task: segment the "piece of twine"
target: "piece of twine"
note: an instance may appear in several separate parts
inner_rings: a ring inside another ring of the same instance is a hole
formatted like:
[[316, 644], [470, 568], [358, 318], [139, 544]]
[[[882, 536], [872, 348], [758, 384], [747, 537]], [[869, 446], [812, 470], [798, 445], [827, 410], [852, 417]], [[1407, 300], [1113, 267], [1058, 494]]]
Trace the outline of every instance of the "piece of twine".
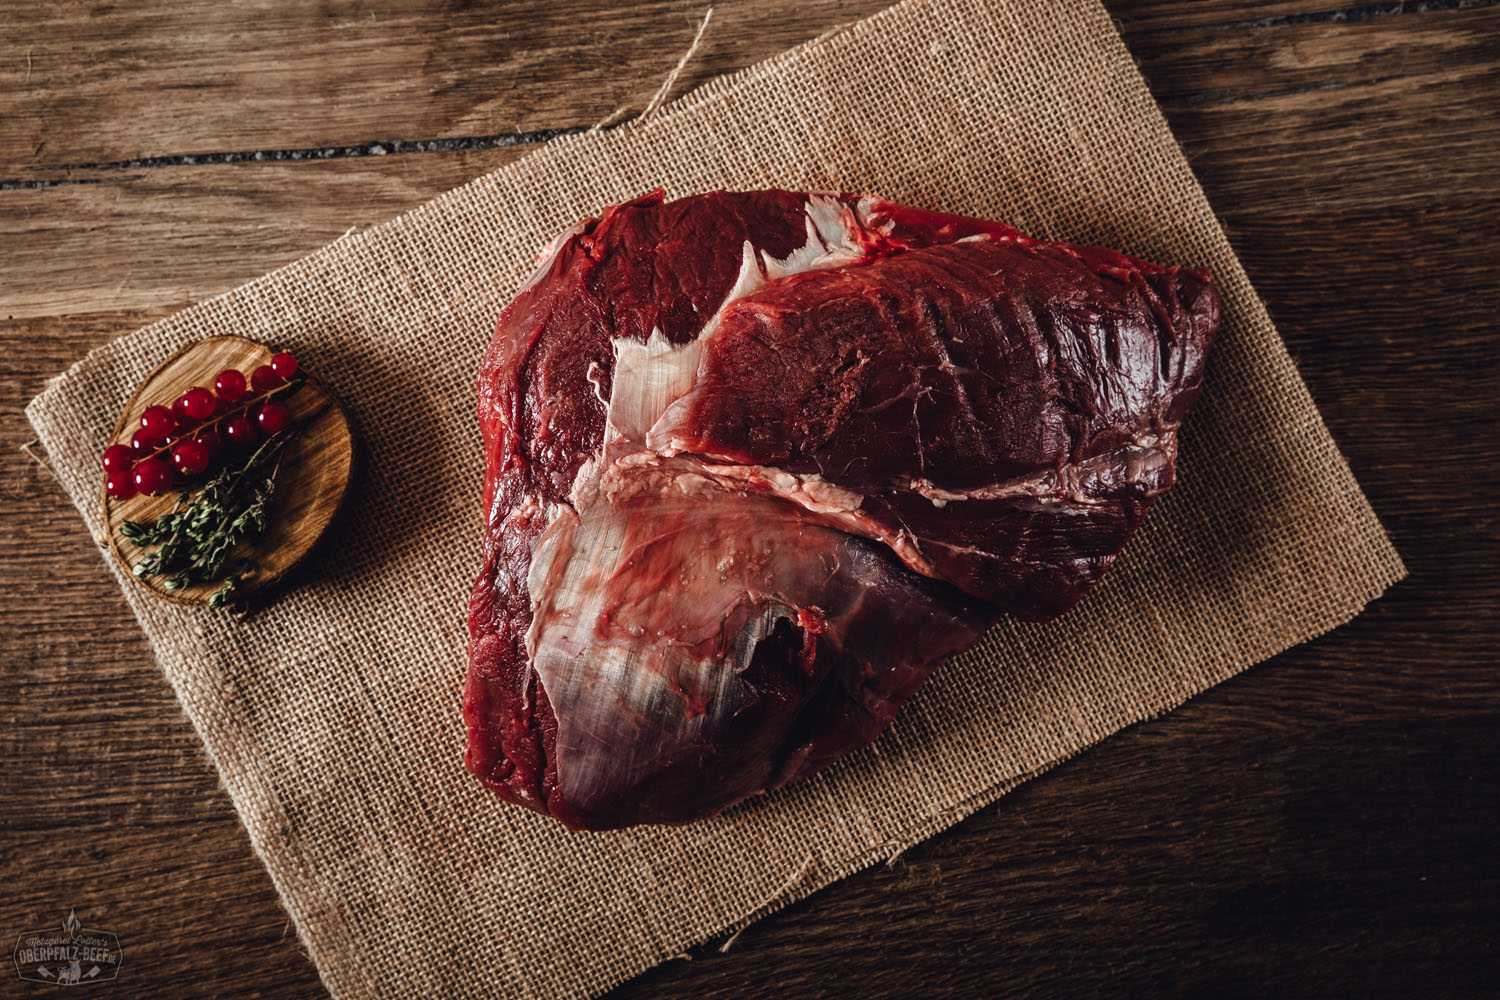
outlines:
[[[635, 116], [636, 120], [644, 120], [660, 109], [673, 90], [683, 71], [696, 53], [711, 21], [714, 9], [711, 5], [706, 11], [690, 44], [643, 110]], [[618, 123], [629, 111], [629, 105], [622, 105], [589, 129], [589, 133], [594, 133]]]

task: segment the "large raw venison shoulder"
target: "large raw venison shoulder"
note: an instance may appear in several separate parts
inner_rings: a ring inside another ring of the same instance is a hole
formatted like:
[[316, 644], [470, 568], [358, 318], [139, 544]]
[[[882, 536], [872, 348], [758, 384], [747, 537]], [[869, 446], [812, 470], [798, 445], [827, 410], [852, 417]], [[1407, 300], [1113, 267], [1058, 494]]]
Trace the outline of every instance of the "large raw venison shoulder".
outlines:
[[872, 197], [765, 191], [709, 194], [666, 203], [660, 192], [609, 209], [558, 236], [501, 319], [479, 375], [479, 417], [486, 452], [484, 560], [471, 597], [469, 674], [465, 694], [468, 768], [503, 797], [582, 829], [691, 820], [808, 773], [871, 741], [938, 662], [969, 645], [1004, 611], [1044, 622], [1073, 606], [1118, 555], [1153, 500], [1174, 483], [1178, 428], [1197, 398], [1220, 307], [1207, 272], [1154, 265], [1111, 250], [1034, 240], [1001, 224], [910, 209]]

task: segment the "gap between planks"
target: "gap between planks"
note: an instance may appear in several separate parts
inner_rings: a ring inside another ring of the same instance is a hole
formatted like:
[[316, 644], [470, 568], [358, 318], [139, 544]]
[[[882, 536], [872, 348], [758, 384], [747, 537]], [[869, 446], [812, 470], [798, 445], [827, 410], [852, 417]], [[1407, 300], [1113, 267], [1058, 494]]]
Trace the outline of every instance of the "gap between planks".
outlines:
[[[589, 131], [590, 126], [572, 125], [537, 130], [439, 138], [404, 139], [391, 138], [346, 145], [165, 155], [112, 161], [74, 163], [37, 167], [38, 172], [109, 171], [150, 169], [159, 167], [332, 159], [529, 146]], [[1500, 5], [1500, 0], [1404, 0], [1396, 3], [1367, 4], [1335, 10], [1275, 15], [1255, 19], [1223, 21], [1204, 25], [1162, 26], [1121, 32], [1127, 40], [1153, 35], [1213, 31], [1242, 31], [1334, 22], [1352, 22], [1411, 14], [1484, 8]], [[108, 183], [115, 177], [63, 178], [0, 178], [0, 191], [44, 188], [82, 184]], [[1274, 91], [1243, 98], [1282, 97], [1338, 86], [1325, 85]], [[708, 22], [706, 17], [683, 61], [691, 57]], [[672, 83], [683, 67], [680, 62], [667, 81]], [[593, 125], [592, 130], [607, 130], [618, 125]], [[653, 103], [663, 97], [659, 92]]]

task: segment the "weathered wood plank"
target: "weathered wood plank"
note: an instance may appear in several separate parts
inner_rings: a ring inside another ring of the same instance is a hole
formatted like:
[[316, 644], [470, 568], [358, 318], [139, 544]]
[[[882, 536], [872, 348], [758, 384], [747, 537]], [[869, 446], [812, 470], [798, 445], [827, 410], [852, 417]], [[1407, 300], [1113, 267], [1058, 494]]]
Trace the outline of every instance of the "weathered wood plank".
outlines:
[[1175, 84], [1158, 95], [1158, 100], [1180, 106], [1234, 107], [1237, 103], [1311, 91], [1358, 88], [1400, 79], [1421, 90], [1433, 85], [1459, 89], [1472, 75], [1496, 72], [1495, 30], [1500, 23], [1500, 8], [1440, 11], [1417, 18], [1384, 17], [1344, 22], [1294, 24], [1272, 30], [1232, 31], [1205, 29], [1141, 32], [1132, 37], [1129, 47], [1148, 78], [1160, 77]]
[[[106, 7], [26, 0], [7, 4], [0, 33], [8, 48], [0, 73], [0, 178], [23, 176], [41, 167], [175, 154], [349, 145], [390, 138], [419, 139], [521, 132], [595, 123], [622, 107], [642, 109], [688, 46], [708, 4], [699, 0], [594, 1], [570, 5], [567, 17], [557, 17], [551, 0], [508, 0], [502, 3], [263, 3], [256, 10], [204, 0], [169, 4], [121, 4]], [[744, 0], [717, 3], [712, 28], [679, 82], [680, 92], [883, 8], [888, 0], [820, 0], [779, 4], [773, 11]]]
[[[1432, 201], [1479, 201], [1497, 197], [1493, 178], [1500, 173], [1500, 49], [1489, 42], [1500, 29], [1500, 8], [1336, 24], [1304, 24], [1270, 31], [1153, 33], [1132, 42], [1150, 82], [1222, 217], [1233, 227], [1247, 210], [1289, 212], [1314, 204], [1326, 211]], [[0, 191], [0, 237], [9, 251], [0, 261], [0, 317], [151, 307], [209, 297], [304, 255], [354, 228], [380, 222], [524, 153], [524, 147], [326, 160], [175, 166], [75, 174], [94, 183]]]
[[[72, 845], [61, 849], [41, 838], [7, 836], [6, 850], [36, 863], [67, 864], [75, 880], [60, 884], [25, 873], [11, 882], [4, 919], [17, 932], [58, 925], [76, 905], [80, 920], [117, 934], [123, 955], [119, 977], [102, 990], [117, 997], [327, 996], [237, 819], [221, 813], [211, 818], [178, 821], [170, 827], [144, 827], [129, 814], [98, 834], [65, 833]], [[204, 797], [223, 798], [206, 773], [199, 781]], [[29, 803], [29, 812], [48, 808], [44, 803]]]
[[0, 191], [0, 241], [8, 250], [0, 261], [0, 314], [17, 317], [144, 308], [195, 301], [226, 290], [301, 257], [350, 231], [382, 222], [524, 154], [524, 148], [508, 148], [350, 159], [160, 167], [137, 171], [94, 173], [99, 183]]
[[1368, 4], [1352, 0], [1264, 0], [1248, 3], [1237, 0], [1150, 0], [1143, 2], [1128, 0], [1104, 0], [1122, 30], [1129, 35], [1159, 29], [1177, 30], [1208, 27], [1231, 30], [1249, 27], [1276, 27], [1288, 22], [1325, 21], [1335, 19], [1360, 19], [1395, 16], [1411, 6], [1399, 3]]
[[1186, 32], [1143, 37], [1133, 44], [1144, 74], [1220, 215], [1233, 221], [1242, 206], [1253, 202], [1259, 211], [1346, 210], [1432, 201], [1488, 200], [1496, 195], [1493, 179], [1500, 166], [1500, 48], [1494, 41], [1500, 31], [1500, 8], [1428, 14], [1418, 19], [1385, 18], [1346, 24], [1309, 24], [1234, 36], [1225, 32]]
[[[725, 956], [712, 946], [692, 950], [690, 961], [668, 962], [609, 995], [613, 999], [687, 995], [712, 1000], [757, 996], [773, 975], [778, 994], [797, 997], [1156, 996], [1176, 997], [1485, 996], [1494, 971], [1493, 894], [1500, 885], [1485, 870], [1485, 833], [1500, 815], [1473, 787], [1500, 780], [1490, 738], [1495, 714], [1414, 721], [1397, 699], [1381, 724], [1308, 729], [1279, 736], [1221, 730], [1215, 709], [1246, 686], [1277, 688], [1276, 713], [1293, 701], [1330, 698], [1315, 661], [1277, 662], [1218, 696], [1191, 744], [1165, 738], [1157, 723], [1112, 740], [1080, 766], [1046, 777], [897, 862], [840, 883], [789, 913], [752, 925]], [[1340, 642], [1367, 649], [1379, 640], [1340, 633]], [[1198, 712], [1196, 705], [1173, 715], [1173, 727]]]
[[[477, 4], [449, 1], [305, 4], [273, 1], [227, 8], [213, 0], [106, 6], [18, 0], [0, 13], [0, 179], [30, 176], [49, 167], [181, 154], [361, 145], [379, 140], [480, 136], [594, 124], [622, 107], [640, 110], [690, 42], [708, 4], [703, 0], [592, 1], [570, 4], [568, 18], [551, 17], [548, 0], [514, 0]], [[718, 0], [711, 28], [676, 89], [680, 92], [887, 6], [890, 0], [825, 0], [767, 5], [746, 0]], [[1341, 10], [1368, 11], [1355, 0], [1113, 0], [1107, 5], [1126, 31], [1250, 23], [1294, 15], [1322, 17]]]

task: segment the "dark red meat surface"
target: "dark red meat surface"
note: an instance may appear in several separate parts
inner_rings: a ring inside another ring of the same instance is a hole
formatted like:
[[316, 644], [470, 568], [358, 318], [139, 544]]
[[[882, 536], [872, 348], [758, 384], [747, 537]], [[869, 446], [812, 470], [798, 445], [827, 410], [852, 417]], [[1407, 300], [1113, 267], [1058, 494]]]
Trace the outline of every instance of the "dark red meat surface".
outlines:
[[938, 662], [969, 645], [1005, 610], [1043, 622], [1073, 606], [1116, 557], [1154, 499], [1174, 482], [1177, 429], [1197, 398], [1220, 307], [1206, 272], [1160, 267], [1113, 251], [1032, 240], [1001, 224], [924, 212], [869, 197], [768, 191], [712, 194], [665, 203], [660, 192], [608, 209], [561, 235], [502, 317], [479, 376], [479, 414], [486, 452], [484, 551], [470, 606], [470, 663], [465, 695], [468, 768], [501, 796], [582, 829], [691, 820], [814, 771], [874, 738]]

